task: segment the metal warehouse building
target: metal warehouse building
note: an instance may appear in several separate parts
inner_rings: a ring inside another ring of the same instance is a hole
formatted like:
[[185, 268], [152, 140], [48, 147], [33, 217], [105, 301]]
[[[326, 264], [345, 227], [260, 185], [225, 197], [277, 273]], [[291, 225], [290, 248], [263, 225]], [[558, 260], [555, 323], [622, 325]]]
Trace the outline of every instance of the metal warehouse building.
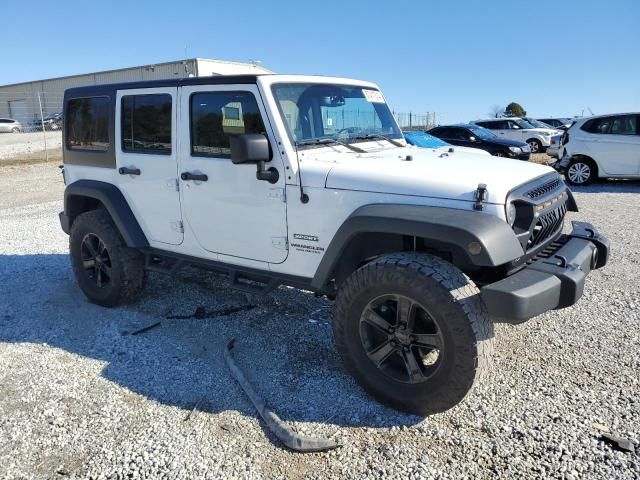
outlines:
[[39, 118], [41, 112], [45, 116], [61, 111], [64, 91], [68, 88], [89, 85], [182, 77], [253, 73], [271, 73], [270, 71], [256, 64], [196, 58], [169, 62], [70, 76], [0, 86], [0, 117], [8, 117], [13, 118], [25, 124], [34, 119]]

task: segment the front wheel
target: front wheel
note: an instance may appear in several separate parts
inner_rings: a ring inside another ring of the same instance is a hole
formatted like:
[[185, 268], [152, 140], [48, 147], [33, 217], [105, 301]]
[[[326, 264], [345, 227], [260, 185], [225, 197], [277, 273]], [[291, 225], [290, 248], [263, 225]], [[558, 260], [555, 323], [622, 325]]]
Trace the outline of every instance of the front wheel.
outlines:
[[339, 289], [335, 307], [334, 332], [337, 346], [346, 368], [369, 394], [381, 402], [402, 411], [423, 416], [445, 411], [461, 402], [479, 376], [487, 369], [492, 349], [493, 327], [477, 288], [464, 273], [451, 264], [431, 255], [410, 253], [398, 253], [383, 256], [359, 269], [350, 276]]
[[143, 255], [137, 250], [127, 247], [106, 210], [94, 210], [79, 215], [72, 224], [69, 240], [70, 255], [75, 277], [82, 291], [91, 302], [108, 307], [136, 299], [143, 288], [145, 277]]
[[533, 153], [540, 153], [543, 151], [543, 147], [541, 142], [539, 140], [535, 139], [530, 139], [526, 141], [529, 146], [532, 154]]

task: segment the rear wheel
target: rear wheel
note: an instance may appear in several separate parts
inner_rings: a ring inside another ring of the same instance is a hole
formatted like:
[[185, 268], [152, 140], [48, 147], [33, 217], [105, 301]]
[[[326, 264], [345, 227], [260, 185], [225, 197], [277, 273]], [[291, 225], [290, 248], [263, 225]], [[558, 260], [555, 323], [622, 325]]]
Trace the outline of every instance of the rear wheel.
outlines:
[[410, 253], [399, 253], [384, 256], [360, 268], [347, 279], [338, 291], [334, 322], [334, 336], [346, 368], [369, 394], [381, 402], [402, 411], [419, 415], [426, 415], [444, 411], [458, 404], [472, 387], [475, 381], [487, 368], [492, 348], [493, 326], [475, 285], [456, 267], [434, 256]]
[[79, 215], [72, 224], [69, 241], [71, 260], [76, 279], [82, 291], [91, 302], [108, 307], [136, 299], [143, 288], [145, 279], [144, 264], [144, 256], [138, 251], [126, 246], [109, 215], [105, 210], [95, 210]]
[[578, 157], [579, 158], [572, 159], [567, 167], [565, 175], [567, 182], [572, 185], [586, 185], [592, 182], [595, 177], [596, 171], [595, 164], [589, 159], [582, 158]]

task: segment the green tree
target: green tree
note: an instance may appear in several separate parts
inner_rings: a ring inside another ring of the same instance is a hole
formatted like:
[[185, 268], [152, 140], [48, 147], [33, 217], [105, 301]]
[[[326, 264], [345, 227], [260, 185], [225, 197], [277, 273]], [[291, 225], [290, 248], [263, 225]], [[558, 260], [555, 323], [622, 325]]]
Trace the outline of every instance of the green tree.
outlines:
[[510, 102], [505, 109], [505, 112], [506, 116], [513, 117], [525, 117], [526, 115], [526, 110], [519, 104], [515, 102]]

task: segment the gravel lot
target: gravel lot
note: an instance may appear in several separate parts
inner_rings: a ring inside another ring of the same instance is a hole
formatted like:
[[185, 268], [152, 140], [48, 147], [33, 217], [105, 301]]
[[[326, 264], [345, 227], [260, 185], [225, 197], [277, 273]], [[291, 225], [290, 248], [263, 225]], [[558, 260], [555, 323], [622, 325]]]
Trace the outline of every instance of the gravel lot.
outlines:
[[[497, 478], [640, 478], [639, 453], [618, 452], [597, 438], [606, 428], [639, 444], [640, 437], [640, 280], [639, 225], [640, 183], [611, 182], [577, 190], [581, 212], [570, 217], [591, 221], [613, 241], [613, 257], [609, 266], [590, 275], [582, 301], [575, 307], [549, 313], [518, 327], [498, 326], [494, 368], [483, 382], [458, 408], [426, 419], [398, 414], [368, 399], [343, 370], [334, 348], [328, 316], [329, 301], [286, 287], [262, 299], [231, 290], [224, 279], [195, 270], [182, 273], [179, 278], [151, 275], [144, 298], [136, 305], [108, 310], [89, 304], [74, 283], [67, 255], [67, 237], [60, 230], [56, 216], [61, 207], [62, 182], [55, 164], [0, 168], [0, 461], [0, 478]], [[327, 453], [297, 454], [282, 449], [264, 427], [222, 360], [222, 348], [231, 337], [239, 339], [235, 360], [279, 415], [301, 432], [339, 439], [345, 447]], [[162, 326], [136, 336], [129, 333], [160, 320]]]
[[5, 162], [13, 159], [17, 156], [21, 157], [39, 154], [45, 150], [45, 137], [48, 151], [55, 151], [61, 149], [62, 145], [62, 137], [60, 131], [46, 131], [44, 137], [42, 132], [8, 133], [0, 134], [0, 165]]

